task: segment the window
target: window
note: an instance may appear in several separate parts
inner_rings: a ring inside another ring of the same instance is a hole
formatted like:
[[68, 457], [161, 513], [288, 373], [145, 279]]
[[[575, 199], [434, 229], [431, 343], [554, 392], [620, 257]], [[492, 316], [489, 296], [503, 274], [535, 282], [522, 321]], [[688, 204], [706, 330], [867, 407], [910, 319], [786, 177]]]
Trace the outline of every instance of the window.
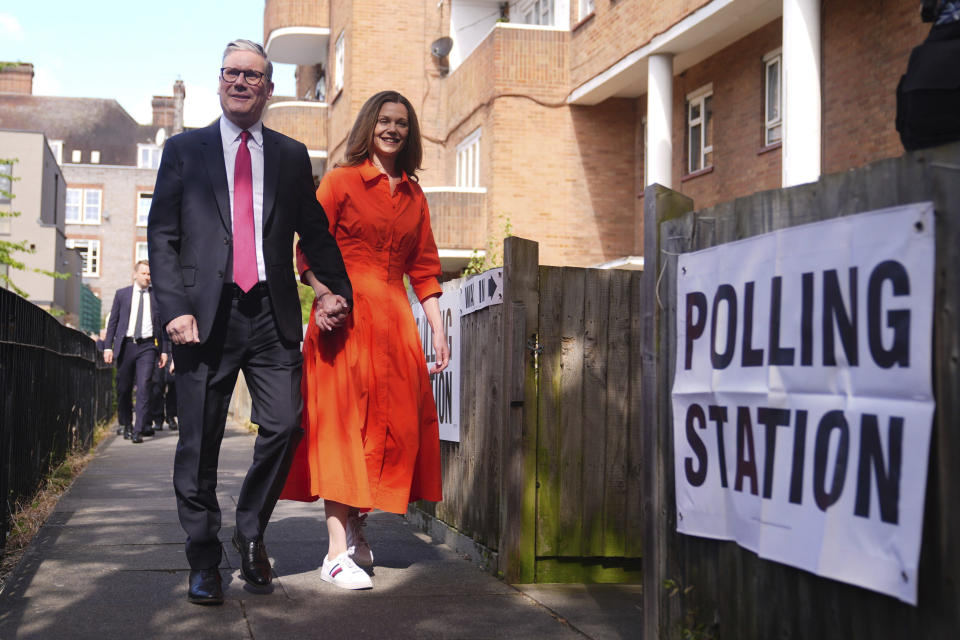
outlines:
[[80, 163], [82, 159], [82, 154], [81, 150], [72, 150], [71, 162], [76, 163]]
[[712, 114], [712, 85], [708, 85], [691, 94], [687, 98], [688, 173], [693, 173], [708, 167], [712, 166], [713, 119]]
[[135, 258], [134, 262], [138, 262], [142, 260], [148, 260], [148, 243], [145, 241], [136, 242], [135, 251]]
[[92, 164], [99, 164], [100, 160], [100, 151], [96, 150], [92, 151], [91, 150], [91, 155], [90, 159]]
[[480, 186], [480, 145], [481, 129], [478, 128], [464, 139], [457, 147], [456, 186], [476, 188]]
[[66, 216], [65, 221], [69, 224], [101, 224], [102, 189], [94, 189], [68, 188], [66, 196]]
[[138, 168], [157, 169], [159, 166], [161, 155], [161, 148], [154, 144], [138, 144]]
[[55, 157], [58, 164], [62, 164], [63, 144], [63, 140], [49, 140], [48, 144], [52, 152]]
[[82, 258], [82, 275], [85, 277], [99, 277], [100, 273], [100, 240], [66, 239], [66, 247], [78, 250]]
[[343, 89], [345, 81], [345, 51], [344, 34], [342, 31], [337, 39], [335, 46], [334, 92], [334, 97]]
[[10, 203], [13, 197], [12, 190], [12, 172], [13, 168], [12, 163], [0, 163], [0, 203]]
[[522, 2], [518, 4], [519, 11], [524, 17], [524, 23], [534, 25], [549, 26], [553, 26], [553, 8], [554, 0], [527, 0], [526, 2]]
[[579, 0], [579, 19], [583, 19], [595, 11], [595, 4], [594, 0]]
[[148, 223], [149, 210], [152, 203], [152, 192], [139, 192], [137, 202], [137, 220], [136, 225], [139, 227], [146, 227]]
[[782, 138], [782, 52], [778, 50], [764, 56], [765, 79], [764, 84], [765, 88], [764, 131], [764, 146], [769, 146], [781, 142]]

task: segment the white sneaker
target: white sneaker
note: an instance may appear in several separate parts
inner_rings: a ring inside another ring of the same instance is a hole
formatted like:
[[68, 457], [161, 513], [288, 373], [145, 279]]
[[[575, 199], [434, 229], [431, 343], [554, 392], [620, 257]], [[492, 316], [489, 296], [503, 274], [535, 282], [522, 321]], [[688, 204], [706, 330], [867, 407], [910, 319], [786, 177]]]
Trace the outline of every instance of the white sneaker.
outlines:
[[368, 574], [356, 565], [347, 552], [343, 552], [332, 560], [325, 556], [322, 568], [322, 579], [344, 589], [372, 589], [372, 582]]
[[348, 549], [348, 553], [356, 564], [361, 566], [368, 567], [373, 566], [374, 557], [371, 548], [364, 535], [363, 529], [366, 525], [367, 513], [361, 515], [352, 514], [348, 517], [346, 529], [346, 540]]

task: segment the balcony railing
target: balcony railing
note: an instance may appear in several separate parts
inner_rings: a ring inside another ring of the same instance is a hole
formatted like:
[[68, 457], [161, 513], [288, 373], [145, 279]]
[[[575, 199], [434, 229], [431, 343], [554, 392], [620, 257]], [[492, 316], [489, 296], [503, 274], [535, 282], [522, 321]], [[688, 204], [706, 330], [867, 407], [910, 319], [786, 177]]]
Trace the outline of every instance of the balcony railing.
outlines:
[[449, 187], [430, 187], [424, 189], [430, 210], [431, 224], [435, 240], [439, 249], [460, 249], [464, 250], [483, 249], [486, 241], [486, 194], [484, 190]]
[[329, 24], [329, 0], [266, 0], [264, 11], [264, 39], [268, 56], [272, 60], [276, 62], [302, 65], [307, 64], [326, 63], [330, 35]]
[[268, 127], [304, 143], [311, 152], [321, 151], [325, 153], [327, 149], [327, 121], [328, 107], [326, 103], [281, 98], [275, 100], [269, 104], [264, 116], [264, 124]]

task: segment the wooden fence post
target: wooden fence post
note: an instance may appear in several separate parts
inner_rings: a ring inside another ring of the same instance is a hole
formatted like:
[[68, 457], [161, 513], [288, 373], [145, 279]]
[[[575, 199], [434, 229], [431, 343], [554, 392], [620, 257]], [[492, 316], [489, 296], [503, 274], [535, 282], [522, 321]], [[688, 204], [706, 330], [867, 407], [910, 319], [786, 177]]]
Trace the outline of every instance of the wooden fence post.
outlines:
[[678, 218], [693, 210], [693, 200], [658, 184], [647, 186], [644, 193], [644, 250], [645, 272], [642, 281], [641, 311], [643, 332], [641, 365], [642, 387], [642, 447], [644, 464], [643, 471], [643, 598], [644, 626], [642, 637], [653, 639], [661, 637], [660, 609], [666, 558], [666, 526], [671, 505], [667, 498], [664, 481], [667, 474], [672, 474], [672, 460], [664, 460], [663, 434], [670, 433], [661, 423], [664, 412], [668, 410], [670, 381], [663, 379], [668, 368], [664, 360], [669, 350], [663, 342], [665, 333], [661, 324], [661, 304], [668, 304], [657, 292], [662, 280], [674, 276], [663, 272], [672, 257], [662, 253], [666, 243], [660, 236], [661, 223]]
[[503, 432], [501, 442], [499, 570], [508, 583], [530, 583], [534, 581], [535, 555], [537, 407], [537, 390], [534, 349], [538, 327], [539, 300], [538, 281], [538, 243], [520, 238], [510, 236], [504, 240], [503, 295], [503, 334], [504, 341], [503, 374]]

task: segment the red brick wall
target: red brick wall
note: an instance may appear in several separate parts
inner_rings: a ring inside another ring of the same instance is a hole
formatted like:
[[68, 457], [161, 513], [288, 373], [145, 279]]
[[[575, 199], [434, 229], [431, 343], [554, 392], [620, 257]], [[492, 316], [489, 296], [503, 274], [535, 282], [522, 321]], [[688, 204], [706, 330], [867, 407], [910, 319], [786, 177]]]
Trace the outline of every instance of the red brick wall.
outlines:
[[900, 0], [880, 0], [870, 3], [839, 0], [824, 0], [822, 12], [823, 161], [821, 170], [826, 174], [862, 166], [878, 159], [899, 156], [903, 151], [894, 123], [896, 105], [895, 92], [900, 76], [905, 72], [911, 49], [920, 44], [929, 31], [929, 25], [920, 21], [919, 2], [904, 2]]
[[[763, 190], [777, 188], [782, 184], [781, 153], [779, 148], [763, 152], [764, 112], [764, 54], [782, 46], [782, 24], [779, 18], [674, 78], [673, 143], [673, 188], [693, 198], [696, 208], [709, 206]], [[686, 134], [686, 95], [709, 83], [713, 84], [713, 171], [684, 181], [687, 166]]]

